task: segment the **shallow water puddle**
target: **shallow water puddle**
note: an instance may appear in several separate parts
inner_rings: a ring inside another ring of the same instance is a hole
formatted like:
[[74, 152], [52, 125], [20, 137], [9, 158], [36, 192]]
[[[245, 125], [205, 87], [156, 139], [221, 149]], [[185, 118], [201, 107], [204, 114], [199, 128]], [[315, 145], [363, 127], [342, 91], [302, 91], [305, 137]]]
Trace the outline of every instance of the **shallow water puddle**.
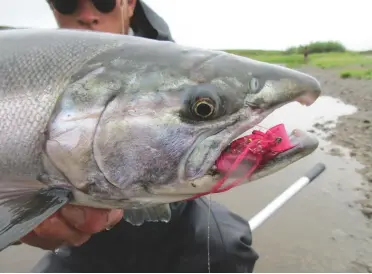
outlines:
[[308, 107], [304, 106], [297, 102], [290, 103], [278, 109], [271, 114], [263, 121], [260, 124], [257, 128], [261, 126], [265, 128], [269, 128], [274, 125], [280, 123], [285, 123], [286, 129], [290, 131], [296, 128], [307, 130], [314, 130], [325, 138], [327, 134], [318, 131], [314, 124], [326, 124], [321, 128], [326, 131], [335, 127], [335, 123], [340, 116], [353, 114], [358, 110], [355, 106], [344, 104], [341, 100], [327, 96], [321, 96], [314, 104]]

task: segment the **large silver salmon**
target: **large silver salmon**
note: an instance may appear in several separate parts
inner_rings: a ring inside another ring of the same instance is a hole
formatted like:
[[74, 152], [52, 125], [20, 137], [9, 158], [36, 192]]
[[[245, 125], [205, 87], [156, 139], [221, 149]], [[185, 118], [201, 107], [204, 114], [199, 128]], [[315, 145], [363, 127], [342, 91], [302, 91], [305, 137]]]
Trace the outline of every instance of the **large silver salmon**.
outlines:
[[[125, 208], [125, 220], [137, 225], [147, 221], [168, 221], [170, 217], [169, 203], [184, 200], [208, 190], [221, 178], [222, 174], [213, 169], [215, 161], [234, 139], [257, 124], [278, 107], [295, 100], [310, 106], [317, 98], [321, 91], [318, 81], [312, 77], [294, 70], [222, 52], [187, 47], [170, 42], [152, 40], [143, 38], [75, 30], [6, 30], [0, 32], [0, 249], [19, 239], [65, 204], [70, 203], [105, 208]], [[316, 140], [301, 132], [290, 136], [298, 146], [259, 172], [265, 176], [312, 152], [317, 146]]]

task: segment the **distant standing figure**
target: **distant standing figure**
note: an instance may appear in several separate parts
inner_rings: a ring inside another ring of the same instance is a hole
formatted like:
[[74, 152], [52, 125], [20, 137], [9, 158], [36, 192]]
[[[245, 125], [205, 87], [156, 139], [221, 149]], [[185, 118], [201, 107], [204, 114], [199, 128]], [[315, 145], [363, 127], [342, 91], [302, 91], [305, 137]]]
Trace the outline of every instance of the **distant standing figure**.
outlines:
[[307, 63], [308, 59], [308, 48], [306, 45], [304, 48], [304, 54], [303, 52], [304, 56], [304, 62]]

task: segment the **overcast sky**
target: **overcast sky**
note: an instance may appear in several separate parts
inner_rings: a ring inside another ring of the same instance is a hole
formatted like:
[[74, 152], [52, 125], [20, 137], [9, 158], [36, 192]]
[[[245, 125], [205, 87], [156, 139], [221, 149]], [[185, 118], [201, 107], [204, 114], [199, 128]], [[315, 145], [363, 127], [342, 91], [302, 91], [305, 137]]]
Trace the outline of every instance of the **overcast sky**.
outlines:
[[[174, 37], [178, 43], [200, 47], [215, 48], [285, 49], [290, 46], [301, 44], [316, 40], [338, 40], [344, 43], [347, 47], [357, 50], [372, 49], [372, 40], [371, 21], [372, 5], [372, 0], [355, 0], [351, 1], [321, 0], [225, 0], [144, 0], [167, 21]], [[0, 25], [54, 28], [56, 24], [49, 9], [44, 0], [0, 0]]]

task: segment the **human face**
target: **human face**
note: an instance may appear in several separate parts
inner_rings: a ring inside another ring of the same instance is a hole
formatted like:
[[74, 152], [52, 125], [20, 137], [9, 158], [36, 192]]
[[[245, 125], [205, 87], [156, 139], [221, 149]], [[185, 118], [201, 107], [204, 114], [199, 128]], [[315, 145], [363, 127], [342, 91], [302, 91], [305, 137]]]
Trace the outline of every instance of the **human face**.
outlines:
[[[94, 6], [91, 0], [49, 0], [52, 9], [56, 20], [60, 28], [75, 29], [82, 29], [105, 32], [128, 34], [129, 29], [130, 19], [133, 16], [136, 0], [112, 0], [114, 3], [112, 11], [106, 12], [102, 12]], [[64, 2], [70, 5], [75, 1], [76, 7], [70, 14], [65, 14], [58, 11], [58, 4], [63, 6]]]

